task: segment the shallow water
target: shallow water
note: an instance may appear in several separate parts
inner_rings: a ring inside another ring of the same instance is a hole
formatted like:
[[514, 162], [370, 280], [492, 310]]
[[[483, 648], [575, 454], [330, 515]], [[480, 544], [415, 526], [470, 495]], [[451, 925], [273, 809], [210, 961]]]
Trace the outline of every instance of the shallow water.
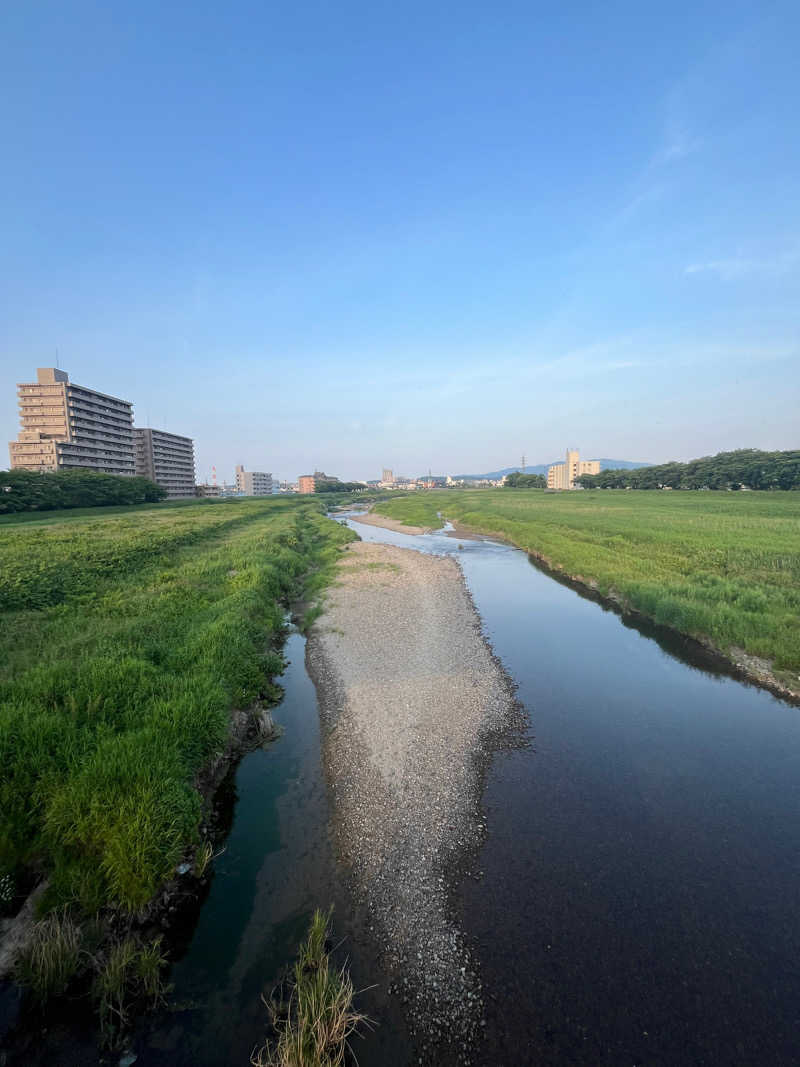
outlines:
[[224, 852], [216, 861], [212, 885], [185, 955], [172, 967], [170, 1010], [141, 1020], [134, 1044], [138, 1065], [170, 1065], [174, 1067], [240, 1067], [248, 1063], [252, 1048], [263, 1043], [267, 1013], [260, 996], [271, 991], [285, 967], [292, 963], [315, 907], [334, 905], [334, 936], [341, 944], [335, 957], [340, 964], [348, 957], [357, 989], [378, 982], [378, 986], [359, 997], [359, 1007], [384, 1023], [371, 1036], [353, 1043], [363, 1067], [405, 1064], [408, 1044], [396, 1006], [387, 1002], [367, 930], [348, 893], [344, 873], [337, 867], [328, 834], [328, 800], [320, 753], [320, 726], [315, 687], [305, 668], [305, 638], [294, 631], [288, 639], [284, 653], [291, 663], [280, 680], [286, 694], [272, 717], [285, 730], [280, 739], [245, 756], [227, 785], [233, 792], [232, 826]]
[[800, 710], [729, 676], [690, 642], [646, 626], [635, 626], [539, 570], [521, 550], [483, 540], [456, 540], [445, 532], [414, 538], [358, 523], [352, 525], [364, 540], [457, 555], [492, 646], [515, 682], [530, 719], [530, 747], [496, 756], [484, 792], [490, 832], [481, 857], [482, 878], [462, 885], [463, 924], [475, 941], [487, 992], [487, 1039], [479, 1061], [488, 1064], [796, 1064], [800, 1058]]

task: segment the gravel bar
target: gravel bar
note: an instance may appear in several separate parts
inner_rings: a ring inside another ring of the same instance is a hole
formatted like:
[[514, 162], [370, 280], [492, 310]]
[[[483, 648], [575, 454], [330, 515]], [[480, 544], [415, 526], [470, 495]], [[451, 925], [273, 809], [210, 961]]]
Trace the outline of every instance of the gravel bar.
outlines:
[[323, 752], [333, 811], [333, 830], [340, 857], [348, 864], [358, 898], [367, 905], [374, 935], [383, 949], [392, 992], [402, 998], [421, 1063], [473, 1063], [483, 1024], [483, 997], [477, 966], [455, 916], [453, 891], [465, 872], [477, 874], [476, 861], [486, 830], [480, 802], [487, 757], [519, 731], [520, 717], [510, 682], [482, 635], [479, 618], [455, 560], [383, 545], [355, 543], [347, 547], [324, 615], [314, 627], [307, 647], [308, 665], [317, 686], [323, 720]]
[[424, 535], [432, 532], [432, 528], [404, 524], [399, 521], [371, 511], [357, 514], [350, 513], [350, 517], [353, 522], [380, 527], [399, 533], [410, 535]]

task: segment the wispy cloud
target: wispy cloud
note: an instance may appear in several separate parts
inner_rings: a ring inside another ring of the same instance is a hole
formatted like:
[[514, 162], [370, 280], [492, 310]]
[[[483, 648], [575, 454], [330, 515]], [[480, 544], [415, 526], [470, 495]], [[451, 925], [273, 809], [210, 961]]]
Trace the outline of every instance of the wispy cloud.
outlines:
[[701, 149], [703, 142], [703, 138], [693, 133], [687, 118], [678, 114], [679, 105], [677, 93], [673, 91], [668, 98], [666, 119], [661, 143], [655, 154], [653, 161], [654, 165], [666, 164], [686, 157]]
[[762, 259], [758, 259], [744, 256], [740, 254], [732, 257], [693, 263], [685, 267], [686, 275], [703, 274], [713, 274], [723, 281], [735, 281], [753, 275], [781, 276], [791, 273], [800, 263], [800, 249], [795, 249]]

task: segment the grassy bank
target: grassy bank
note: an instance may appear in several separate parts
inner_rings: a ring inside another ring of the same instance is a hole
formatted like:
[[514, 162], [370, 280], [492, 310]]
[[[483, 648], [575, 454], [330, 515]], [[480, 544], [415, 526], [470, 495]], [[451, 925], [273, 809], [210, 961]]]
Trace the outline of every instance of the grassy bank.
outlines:
[[271, 696], [271, 678], [283, 668], [276, 644], [282, 632], [285, 602], [305, 593], [309, 574], [313, 590], [320, 590], [349, 530], [324, 518], [317, 504], [297, 500], [269, 499], [137, 511], [135, 515], [100, 515], [79, 521], [10, 525], [0, 527], [0, 653], [4, 667], [0, 688], [0, 875], [10, 879], [14, 895], [43, 877], [49, 880], [44, 910], [68, 907], [77, 918], [111, 910], [121, 915], [140, 913], [181, 861], [202, 845], [198, 832], [203, 802], [195, 786], [198, 773], [226, 747], [232, 709], [252, 708]]
[[627, 605], [660, 623], [694, 637], [711, 640], [715, 646], [736, 659], [735, 648], [771, 662], [777, 677], [796, 690], [800, 671], [800, 493], [760, 493], [641, 492], [590, 491], [556, 494], [533, 490], [500, 490], [492, 491], [445, 491], [394, 499], [376, 506], [378, 512], [414, 525], [440, 526], [436, 512], [487, 535], [498, 535], [543, 558], [550, 565], [595, 586], [601, 594], [617, 596]]

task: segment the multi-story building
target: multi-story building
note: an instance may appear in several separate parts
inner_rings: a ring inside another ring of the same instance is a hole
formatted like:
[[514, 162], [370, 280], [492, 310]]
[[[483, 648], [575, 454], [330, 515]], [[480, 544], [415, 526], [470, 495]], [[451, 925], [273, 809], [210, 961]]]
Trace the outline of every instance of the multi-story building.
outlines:
[[547, 489], [571, 490], [577, 488], [576, 479], [583, 474], [600, 474], [600, 461], [580, 461], [579, 450], [566, 449], [566, 463], [554, 464], [548, 468], [547, 481]]
[[37, 382], [17, 384], [22, 429], [16, 440], [9, 443], [11, 468], [38, 471], [84, 468], [115, 475], [133, 475], [135, 471], [133, 440], [133, 416], [131, 403], [69, 382], [67, 373], [55, 368], [37, 368]]
[[395, 480], [392, 469], [383, 468], [382, 473], [381, 484], [390, 485], [394, 484]]
[[315, 477], [312, 475], [299, 476], [298, 483], [298, 492], [301, 494], [313, 494], [315, 491]]
[[238, 493], [248, 496], [256, 496], [273, 495], [273, 479], [271, 473], [246, 471], [243, 465], [236, 465], [236, 485]]
[[166, 490], [168, 499], [195, 497], [195, 476], [193, 439], [156, 429], [134, 427], [135, 474], [145, 477], [162, 486]]

